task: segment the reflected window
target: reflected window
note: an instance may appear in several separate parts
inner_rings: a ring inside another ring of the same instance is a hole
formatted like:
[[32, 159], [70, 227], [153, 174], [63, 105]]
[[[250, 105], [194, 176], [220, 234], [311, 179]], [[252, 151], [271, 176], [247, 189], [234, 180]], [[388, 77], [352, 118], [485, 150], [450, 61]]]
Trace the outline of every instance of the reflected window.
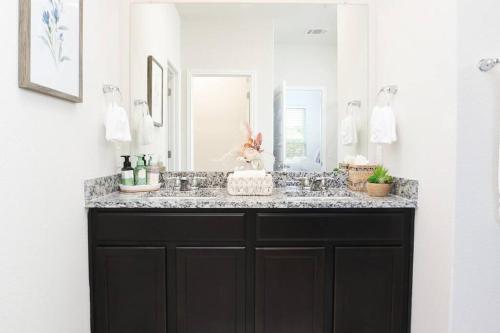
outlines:
[[305, 157], [307, 153], [306, 141], [305, 136], [306, 123], [305, 118], [305, 108], [288, 108], [286, 112], [285, 121], [285, 131], [286, 153], [286, 158], [288, 159], [292, 158]]

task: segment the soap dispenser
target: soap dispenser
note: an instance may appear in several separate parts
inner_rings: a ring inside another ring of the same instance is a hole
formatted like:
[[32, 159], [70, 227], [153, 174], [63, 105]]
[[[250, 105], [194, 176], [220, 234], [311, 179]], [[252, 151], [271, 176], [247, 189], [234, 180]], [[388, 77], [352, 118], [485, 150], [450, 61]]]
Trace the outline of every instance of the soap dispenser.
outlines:
[[159, 182], [160, 172], [160, 168], [156, 165], [154, 165], [153, 161], [153, 157], [154, 156], [150, 155], [148, 160], [147, 167], [147, 184], [150, 185], [157, 185]]
[[134, 170], [135, 185], [146, 185], [147, 183], [147, 170], [144, 161], [143, 156], [137, 156], [137, 164]]
[[129, 155], [123, 155], [122, 158], [124, 158], [123, 168], [121, 170], [121, 183], [122, 185], [133, 186], [134, 184], [134, 170], [131, 166], [130, 157]]

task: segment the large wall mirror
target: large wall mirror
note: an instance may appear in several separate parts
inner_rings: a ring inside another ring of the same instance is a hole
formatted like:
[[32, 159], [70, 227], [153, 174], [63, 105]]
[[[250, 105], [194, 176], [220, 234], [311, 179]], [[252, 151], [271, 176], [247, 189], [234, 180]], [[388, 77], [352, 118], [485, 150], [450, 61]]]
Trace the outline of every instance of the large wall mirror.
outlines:
[[164, 69], [164, 90], [163, 125], [154, 128], [153, 142], [146, 145], [135, 143], [131, 146], [132, 154], [153, 153], [172, 171], [228, 171], [234, 168], [232, 153], [244, 145], [249, 125], [255, 133], [262, 133], [263, 162], [267, 170], [314, 171], [331, 171], [348, 155], [367, 155], [369, 48], [368, 7], [364, 5], [346, 5], [305, 3], [299, 4], [175, 3], [131, 3], [130, 8], [130, 97], [132, 106], [134, 100], [147, 98], [147, 60], [151, 55]]

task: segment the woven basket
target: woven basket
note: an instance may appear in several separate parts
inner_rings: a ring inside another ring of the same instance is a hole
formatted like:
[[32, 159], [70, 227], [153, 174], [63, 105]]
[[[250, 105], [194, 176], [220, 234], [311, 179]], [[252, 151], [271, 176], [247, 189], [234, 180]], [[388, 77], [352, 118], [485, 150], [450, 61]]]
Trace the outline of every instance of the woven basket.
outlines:
[[339, 163], [339, 169], [342, 170], [348, 171], [349, 165], [350, 164], [344, 163]]
[[350, 190], [357, 191], [366, 192], [366, 186], [368, 178], [372, 175], [377, 165], [349, 165], [348, 170], [348, 187]]

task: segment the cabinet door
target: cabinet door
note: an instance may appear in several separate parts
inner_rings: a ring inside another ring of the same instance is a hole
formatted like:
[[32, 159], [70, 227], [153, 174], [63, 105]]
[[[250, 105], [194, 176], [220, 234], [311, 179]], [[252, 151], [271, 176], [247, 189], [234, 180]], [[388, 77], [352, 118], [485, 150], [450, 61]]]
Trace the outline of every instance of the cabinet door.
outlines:
[[255, 333], [323, 333], [324, 326], [325, 264], [325, 248], [262, 248], [256, 250], [256, 298]]
[[335, 252], [334, 311], [334, 333], [403, 333], [402, 327], [404, 311], [403, 292], [403, 250], [399, 247], [380, 248], [376, 247], [355, 247], [353, 248], [337, 248]]
[[166, 260], [164, 248], [97, 248], [95, 254], [94, 281], [95, 285], [94, 294], [95, 333], [166, 333], [166, 289], [165, 266]]
[[244, 333], [245, 329], [245, 252], [244, 248], [178, 248], [176, 253], [177, 261], [177, 319], [178, 333]]

